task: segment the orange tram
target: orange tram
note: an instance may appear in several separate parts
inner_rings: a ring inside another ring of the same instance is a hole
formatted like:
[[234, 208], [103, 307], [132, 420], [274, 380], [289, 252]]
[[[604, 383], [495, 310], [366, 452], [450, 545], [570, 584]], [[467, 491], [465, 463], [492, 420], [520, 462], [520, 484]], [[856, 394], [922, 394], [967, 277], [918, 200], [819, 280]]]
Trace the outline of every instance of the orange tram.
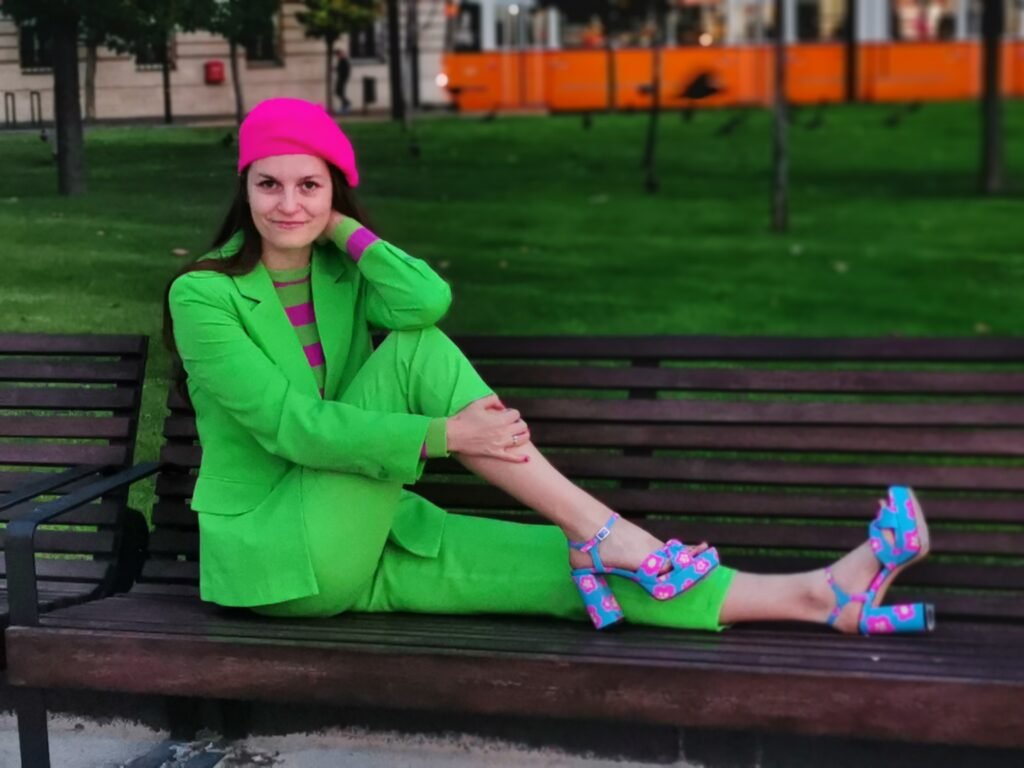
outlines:
[[[764, 106], [772, 103], [774, 52], [772, 40], [721, 44], [707, 32], [697, 32], [697, 45], [675, 45], [671, 36], [656, 58], [649, 46], [608, 45], [598, 37], [590, 46], [569, 47], [543, 29], [531, 39], [516, 16], [525, 16], [523, 9], [511, 15], [513, 25], [498, 26], [496, 35], [473, 38], [475, 17], [464, 23], [461, 47], [457, 33], [458, 4], [449, 4], [450, 25], [437, 82], [449, 95], [455, 108], [462, 111], [537, 111], [564, 112], [647, 109], [651, 104], [655, 61], [659, 61], [659, 93], [661, 108]], [[866, 102], [899, 102], [973, 99], [981, 95], [982, 55], [980, 39], [865, 41], [856, 46], [856, 99]], [[847, 99], [847, 47], [841, 40], [803, 41], [797, 39], [787, 43], [787, 96], [793, 104], [841, 103]], [[1002, 46], [1002, 82], [1006, 97], [1024, 97], [1024, 41], [1007, 36]], [[687, 90], [699, 77], [714, 84], [713, 94], [695, 101]], [[505, 4], [505, 22], [519, 5]]]

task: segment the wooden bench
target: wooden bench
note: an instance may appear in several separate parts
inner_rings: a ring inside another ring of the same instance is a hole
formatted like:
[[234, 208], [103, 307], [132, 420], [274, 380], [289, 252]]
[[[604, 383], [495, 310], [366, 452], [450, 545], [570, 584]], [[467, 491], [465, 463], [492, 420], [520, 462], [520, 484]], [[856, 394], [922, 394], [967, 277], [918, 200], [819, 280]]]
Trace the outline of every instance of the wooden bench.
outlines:
[[[6, 632], [11, 682], [35, 691], [69, 688], [219, 699], [282, 701], [561, 718], [614, 719], [668, 725], [784, 732], [1023, 749], [1024, 733], [1024, 339], [810, 339], [678, 337], [468, 337], [455, 339], [509, 405], [521, 409], [537, 443], [560, 469], [613, 507], [661, 536], [714, 542], [729, 565], [773, 573], [818, 567], [860, 542], [885, 486], [901, 482], [916, 487], [932, 522], [933, 557], [902, 576], [890, 598], [928, 599], [937, 605], [938, 630], [926, 637], [851, 638], [817, 626], [741, 626], [720, 634], [677, 632], [629, 626], [597, 634], [588, 624], [513, 617], [352, 614], [325, 620], [269, 620], [203, 603], [196, 598], [198, 545], [195, 518], [187, 505], [200, 455], [190, 406], [172, 393], [148, 558], [131, 592], [19, 621]], [[519, 520], [534, 519], [506, 494], [475, 480], [453, 460], [434, 461], [415, 490], [450, 510]], [[41, 699], [21, 710], [26, 765], [45, 766], [46, 735]], [[17, 590], [27, 577], [11, 574]]]
[[[148, 346], [146, 336], [96, 335], [0, 334], [0, 522], [6, 524], [36, 507], [43, 496], [59, 496], [110, 473], [132, 466]], [[126, 488], [120, 487], [59, 519], [62, 528], [41, 530], [35, 540], [39, 580], [38, 609], [47, 610], [129, 588], [137, 574], [145, 548], [147, 525], [141, 514], [127, 508]], [[8, 624], [7, 559], [0, 553], [0, 628]], [[0, 532], [0, 550], [6, 538], [6, 529]], [[3, 654], [0, 648], [0, 669], [3, 665]]]

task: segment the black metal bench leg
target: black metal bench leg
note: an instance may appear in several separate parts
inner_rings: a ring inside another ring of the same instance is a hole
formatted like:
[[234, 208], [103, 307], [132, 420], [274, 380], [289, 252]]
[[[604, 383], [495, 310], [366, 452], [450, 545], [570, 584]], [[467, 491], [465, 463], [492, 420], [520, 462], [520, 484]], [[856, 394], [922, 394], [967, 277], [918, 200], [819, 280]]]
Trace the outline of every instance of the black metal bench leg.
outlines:
[[46, 704], [43, 692], [35, 689], [22, 689], [16, 698], [16, 703], [21, 761], [22, 768], [50, 768]]

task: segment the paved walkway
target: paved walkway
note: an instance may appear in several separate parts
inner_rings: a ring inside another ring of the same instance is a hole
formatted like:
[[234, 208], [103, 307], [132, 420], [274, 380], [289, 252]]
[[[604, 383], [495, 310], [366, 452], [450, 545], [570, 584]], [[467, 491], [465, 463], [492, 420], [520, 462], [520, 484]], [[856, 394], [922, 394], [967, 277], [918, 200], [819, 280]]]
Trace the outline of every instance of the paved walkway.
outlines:
[[[166, 733], [123, 723], [100, 725], [86, 720], [60, 716], [50, 720], [52, 768], [252, 768], [261, 767], [290, 768], [651, 768], [652, 764], [571, 756], [554, 750], [527, 750], [502, 742], [474, 737], [446, 738], [408, 736], [348, 729], [333, 729], [319, 733], [255, 738], [228, 744], [213, 737], [192, 743], [170, 742]], [[0, 714], [0, 767], [15, 768], [19, 763], [16, 722], [12, 716]], [[678, 762], [667, 768], [688, 768], [688, 764]]]

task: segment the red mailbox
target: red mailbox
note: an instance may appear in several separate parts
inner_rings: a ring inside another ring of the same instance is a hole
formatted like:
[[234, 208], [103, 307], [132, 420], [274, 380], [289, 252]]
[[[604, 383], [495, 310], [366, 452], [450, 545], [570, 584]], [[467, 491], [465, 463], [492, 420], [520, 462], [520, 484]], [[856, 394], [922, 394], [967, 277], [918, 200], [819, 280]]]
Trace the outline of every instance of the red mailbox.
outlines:
[[222, 61], [215, 60], [213, 61], [208, 61], [204, 63], [205, 84], [220, 84], [224, 82], [224, 65]]

